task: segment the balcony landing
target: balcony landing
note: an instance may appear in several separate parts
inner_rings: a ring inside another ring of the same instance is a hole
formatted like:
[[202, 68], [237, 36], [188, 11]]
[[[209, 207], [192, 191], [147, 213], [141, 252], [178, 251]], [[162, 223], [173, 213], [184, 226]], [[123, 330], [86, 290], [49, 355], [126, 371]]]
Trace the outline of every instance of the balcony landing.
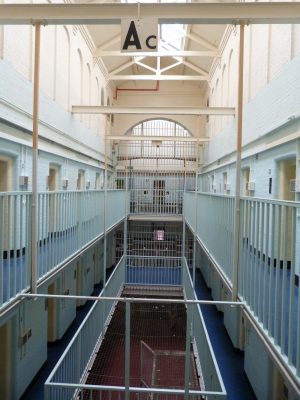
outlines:
[[158, 297], [165, 298], [163, 297], [172, 298], [183, 298], [183, 290], [182, 286], [174, 287], [159, 286], [141, 285], [130, 285], [126, 284], [123, 288], [122, 296], [125, 297], [151, 297], [155, 296], [157, 299]]
[[178, 215], [179, 214], [148, 214], [144, 213], [146, 214], [129, 214], [128, 219], [128, 220], [135, 221], [157, 221], [182, 222], [183, 218], [182, 214]]

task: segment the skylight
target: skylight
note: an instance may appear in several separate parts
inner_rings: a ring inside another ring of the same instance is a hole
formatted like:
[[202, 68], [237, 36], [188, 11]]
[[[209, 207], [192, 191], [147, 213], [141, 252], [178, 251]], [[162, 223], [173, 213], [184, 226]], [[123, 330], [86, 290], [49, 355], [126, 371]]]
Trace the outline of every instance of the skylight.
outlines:
[[[160, 26], [160, 37], [161, 41], [159, 45], [160, 49], [163, 48], [167, 49], [168, 48], [174, 50], [181, 50], [183, 46], [183, 39], [185, 35], [186, 29], [186, 25], [180, 24], [165, 24]], [[142, 0], [139, 2], [144, 3], [174, 3], [174, 1], [175, 0]], [[128, 3], [136, 3], [136, 0], [121, 0], [121, 2]], [[190, 2], [184, 0], [175, 2], [179, 2], [183, 3]]]
[[161, 33], [160, 33], [162, 41], [170, 45], [173, 49], [177, 50], [181, 50], [182, 48], [184, 33], [184, 25], [180, 24], [167, 24], [169, 25], [164, 24], [166, 25], [161, 25]]

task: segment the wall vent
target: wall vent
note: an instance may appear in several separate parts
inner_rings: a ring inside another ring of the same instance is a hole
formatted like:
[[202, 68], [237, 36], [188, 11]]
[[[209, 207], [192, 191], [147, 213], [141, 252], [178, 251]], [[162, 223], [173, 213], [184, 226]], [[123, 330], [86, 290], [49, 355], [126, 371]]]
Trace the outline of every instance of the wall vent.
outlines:
[[296, 179], [291, 179], [290, 182], [290, 192], [300, 192], [300, 181]]
[[62, 187], [63, 189], [67, 189], [68, 187], [68, 179], [63, 179], [62, 182]]
[[253, 191], [255, 191], [255, 183], [254, 181], [250, 181], [246, 183], [246, 190], [250, 192]]
[[19, 179], [19, 185], [22, 186], [28, 186], [29, 180], [28, 176], [20, 176]]

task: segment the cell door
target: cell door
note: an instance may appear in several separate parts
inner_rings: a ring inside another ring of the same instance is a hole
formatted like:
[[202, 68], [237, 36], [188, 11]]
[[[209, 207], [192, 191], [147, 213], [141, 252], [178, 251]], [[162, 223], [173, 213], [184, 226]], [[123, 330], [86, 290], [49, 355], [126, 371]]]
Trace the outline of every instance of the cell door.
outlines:
[[[54, 298], [50, 298], [47, 300], [48, 310], [48, 327], [47, 338], [48, 342], [54, 342], [57, 338], [57, 300]], [[56, 294], [56, 284], [54, 281], [48, 288], [48, 294], [52, 295]]]
[[12, 160], [7, 157], [3, 157], [1, 158], [0, 159], [0, 192], [4, 192], [12, 190]]
[[154, 212], [163, 212], [165, 201], [165, 181], [163, 180], [154, 180], [153, 185], [153, 200]]
[[[278, 164], [278, 197], [280, 200], [295, 201], [295, 192], [293, 188], [291, 183], [296, 177], [296, 157], [289, 159], [280, 161]], [[280, 258], [281, 260], [286, 259], [291, 262], [293, 256], [292, 251], [292, 245], [294, 240], [293, 231], [293, 221], [292, 210], [281, 207], [280, 210]]]
[[[60, 222], [59, 220], [60, 216], [59, 209], [59, 199], [57, 193], [52, 193], [49, 196], [49, 231], [53, 234], [59, 231]], [[48, 189], [50, 192], [54, 192], [59, 190], [59, 181], [60, 171], [59, 166], [54, 165], [50, 164], [49, 168], [48, 183]]]
[[0, 375], [0, 399], [9, 399], [14, 397], [13, 395], [12, 378], [14, 370], [13, 371], [12, 348], [13, 335], [12, 330], [12, 320], [10, 320], [0, 327], [0, 334], [1, 352]]

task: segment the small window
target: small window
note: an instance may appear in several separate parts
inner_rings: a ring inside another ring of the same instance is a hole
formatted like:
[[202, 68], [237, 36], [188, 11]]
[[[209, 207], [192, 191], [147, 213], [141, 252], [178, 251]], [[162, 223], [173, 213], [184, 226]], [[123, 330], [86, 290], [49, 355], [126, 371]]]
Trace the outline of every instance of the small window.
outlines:
[[165, 231], [163, 230], [154, 230], [154, 240], [159, 241], [164, 241], [164, 235]]
[[116, 179], [116, 189], [123, 189], [125, 188], [125, 184], [124, 179]]

